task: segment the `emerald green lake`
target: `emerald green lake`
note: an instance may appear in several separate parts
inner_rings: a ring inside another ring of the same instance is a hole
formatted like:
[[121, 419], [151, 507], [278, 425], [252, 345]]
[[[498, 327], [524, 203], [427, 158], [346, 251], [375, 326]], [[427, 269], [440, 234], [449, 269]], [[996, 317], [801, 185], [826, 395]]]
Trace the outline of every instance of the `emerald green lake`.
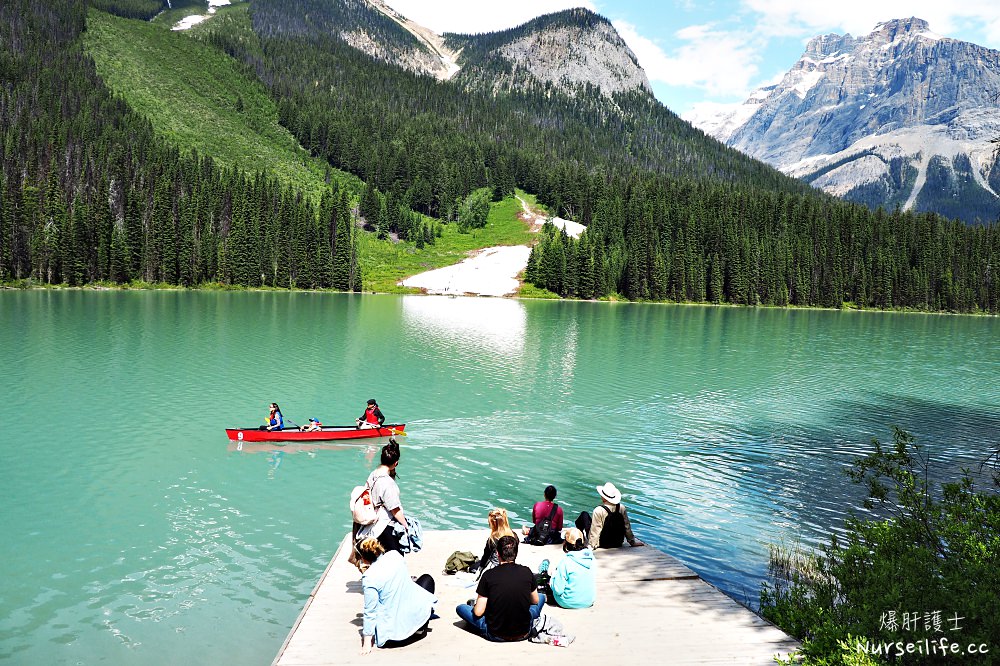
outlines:
[[554, 484], [569, 517], [596, 506], [596, 486], [612, 480], [622, 490], [638, 537], [680, 559], [740, 601], [755, 603], [771, 542], [822, 544], [862, 498], [842, 472], [875, 438], [890, 441], [892, 424], [911, 431], [929, 452], [938, 476], [978, 465], [1000, 441], [1000, 320], [982, 317], [341, 294], [32, 291], [0, 293], [0, 467], [3, 537], [0, 541], [0, 661], [19, 664], [269, 664], [350, 523], [346, 497], [377, 463], [377, 449], [362, 442], [319, 447], [245, 445], [240, 451], [222, 429], [261, 423], [270, 401], [277, 401], [289, 420], [348, 424], [374, 396], [390, 421], [408, 423], [399, 470], [404, 507], [430, 529], [485, 527], [487, 510], [502, 505], [523, 525], [546, 484]]

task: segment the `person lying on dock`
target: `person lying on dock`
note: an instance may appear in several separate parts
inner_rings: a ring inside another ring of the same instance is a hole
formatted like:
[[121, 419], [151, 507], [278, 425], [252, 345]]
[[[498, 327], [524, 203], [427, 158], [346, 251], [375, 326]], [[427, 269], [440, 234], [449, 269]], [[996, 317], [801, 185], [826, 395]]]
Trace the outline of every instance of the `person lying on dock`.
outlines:
[[477, 589], [477, 598], [468, 603], [457, 606], [456, 613], [467, 623], [468, 627], [488, 640], [498, 642], [513, 642], [527, 639], [545, 603], [545, 595], [537, 592], [534, 573], [527, 567], [516, 563], [519, 542], [516, 536], [507, 535], [500, 538], [498, 543], [499, 565], [485, 572], [479, 582]]
[[402, 555], [395, 551], [386, 551], [377, 539], [367, 538], [358, 545], [358, 568], [362, 573], [361, 582], [364, 600], [361, 655], [368, 655], [375, 644], [379, 647], [393, 647], [407, 644], [425, 636], [437, 600], [434, 595], [435, 585], [433, 577], [426, 573], [412, 580]]
[[318, 431], [322, 429], [322, 423], [318, 419], [314, 418], [309, 418], [308, 423], [299, 427], [299, 431]]
[[626, 509], [621, 503], [621, 493], [613, 483], [609, 482], [595, 488], [602, 499], [602, 504], [594, 509], [593, 514], [582, 512], [576, 521], [576, 525], [587, 537], [588, 546], [595, 551], [599, 548], [620, 548], [626, 540], [633, 547], [646, 545], [634, 537]]
[[554, 603], [563, 608], [586, 608], [592, 606], [596, 599], [596, 564], [592, 550], [586, 545], [582, 532], [576, 527], [567, 530], [563, 544], [563, 550], [566, 555], [558, 564], [554, 570], [548, 572], [550, 576], [549, 583]]
[[356, 421], [360, 429], [380, 428], [386, 419], [379, 408], [375, 399], [368, 399], [365, 411]]
[[522, 533], [525, 537], [524, 542], [534, 545], [560, 544], [564, 518], [563, 509], [555, 501], [557, 490], [552, 484], [544, 489], [544, 500], [534, 504], [532, 512], [533, 527], [523, 526]]

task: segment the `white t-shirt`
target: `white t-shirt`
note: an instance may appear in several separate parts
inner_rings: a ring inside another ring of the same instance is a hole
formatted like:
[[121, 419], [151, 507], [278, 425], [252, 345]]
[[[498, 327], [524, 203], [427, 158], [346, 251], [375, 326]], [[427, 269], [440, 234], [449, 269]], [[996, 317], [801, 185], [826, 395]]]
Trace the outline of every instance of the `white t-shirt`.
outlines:
[[371, 490], [370, 492], [373, 504], [376, 508], [376, 521], [372, 524], [361, 528], [358, 533], [358, 538], [377, 538], [391, 522], [395, 520], [390, 513], [401, 507], [400, 494], [398, 484], [380, 466], [370, 474], [366, 483]]

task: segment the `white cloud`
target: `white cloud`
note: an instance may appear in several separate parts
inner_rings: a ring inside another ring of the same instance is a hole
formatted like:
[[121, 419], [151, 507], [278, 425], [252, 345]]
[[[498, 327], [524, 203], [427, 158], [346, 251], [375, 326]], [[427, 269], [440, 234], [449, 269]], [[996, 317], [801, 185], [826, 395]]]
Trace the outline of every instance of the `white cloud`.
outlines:
[[384, 2], [401, 14], [421, 25], [437, 32], [477, 33], [498, 31], [517, 26], [539, 16], [577, 7], [584, 7], [596, 12], [595, 4], [589, 0], [507, 0], [503, 2], [472, 2], [468, 0], [388, 0]]
[[689, 86], [701, 89], [713, 96], [729, 96], [743, 94], [749, 89], [750, 83], [758, 74], [759, 57], [751, 36], [743, 32], [719, 30], [712, 25], [696, 25], [683, 28], [673, 35], [683, 44], [668, 52], [656, 43], [640, 34], [635, 26], [623, 21], [612, 21], [616, 29], [636, 55], [650, 80], [674, 86]]
[[[758, 15], [757, 33], [769, 36], [795, 36], [810, 37], [825, 31], [848, 32], [855, 36], [865, 35], [872, 31], [877, 23], [899, 18], [918, 17], [928, 21], [932, 30], [946, 36], [956, 31], [960, 25], [972, 23], [985, 28], [984, 33], [993, 41], [1000, 37], [1000, 4], [993, 0], [967, 0], [961, 3], [936, 0], [841, 0], [835, 2], [802, 2], [798, 0], [742, 0], [743, 8]], [[997, 45], [996, 41], [985, 46]]]

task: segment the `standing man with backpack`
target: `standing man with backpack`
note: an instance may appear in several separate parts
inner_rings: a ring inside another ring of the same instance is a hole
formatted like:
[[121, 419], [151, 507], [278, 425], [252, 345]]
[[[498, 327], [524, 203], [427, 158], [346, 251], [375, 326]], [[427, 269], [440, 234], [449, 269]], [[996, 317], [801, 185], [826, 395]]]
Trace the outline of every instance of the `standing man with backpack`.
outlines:
[[583, 512], [577, 520], [575, 525], [588, 535], [588, 546], [594, 550], [601, 548], [620, 548], [626, 539], [631, 546], [636, 547], [646, 545], [641, 541], [634, 537], [626, 509], [621, 503], [621, 493], [613, 483], [608, 482], [601, 486], [597, 486], [596, 490], [603, 500], [601, 505], [595, 508], [592, 515]]

